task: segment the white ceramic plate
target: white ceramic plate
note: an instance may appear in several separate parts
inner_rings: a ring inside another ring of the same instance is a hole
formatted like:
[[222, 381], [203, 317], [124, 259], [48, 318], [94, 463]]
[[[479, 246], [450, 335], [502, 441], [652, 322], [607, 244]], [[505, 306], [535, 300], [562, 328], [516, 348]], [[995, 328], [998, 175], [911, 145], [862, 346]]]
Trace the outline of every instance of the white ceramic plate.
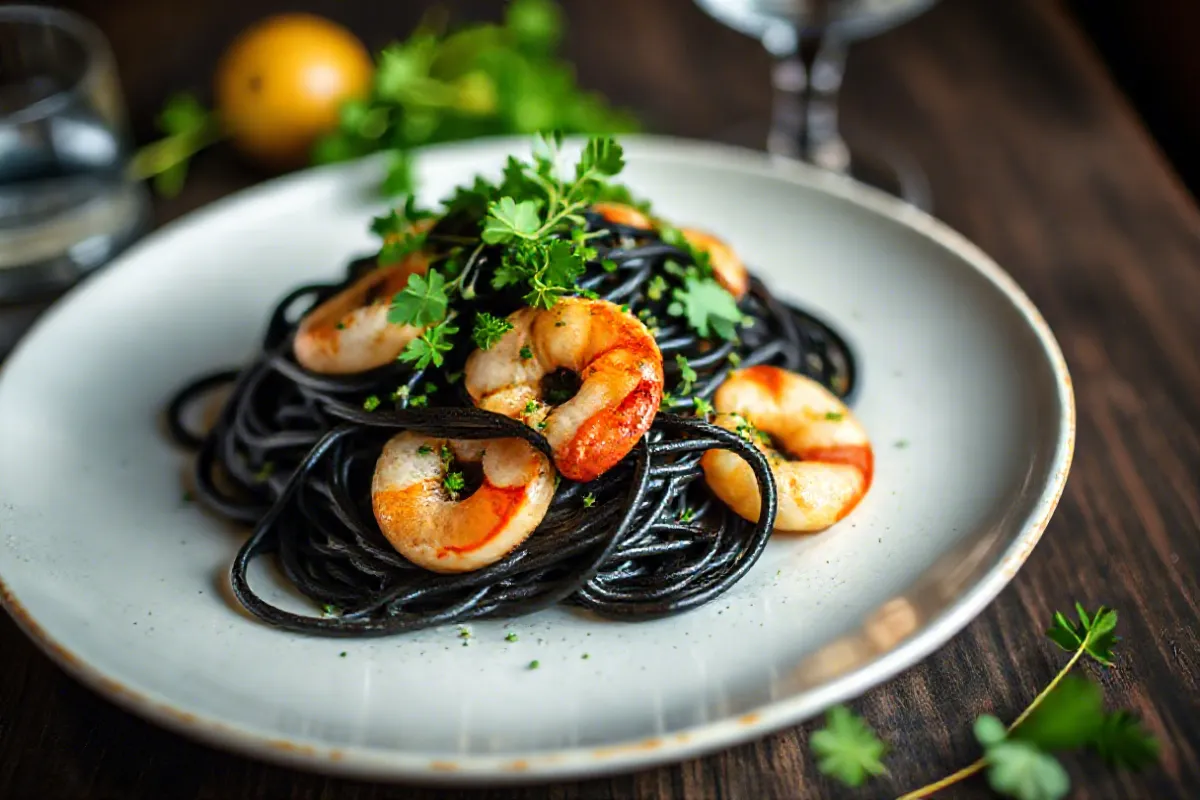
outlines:
[[[0, 387], [0, 584], [5, 607], [48, 654], [85, 683], [143, 716], [208, 742], [312, 769], [371, 777], [460, 783], [540, 780], [632, 769], [718, 749], [799, 722], [890, 677], [935, 649], [972, 619], [1013, 576], [1043, 531], [1065, 481], [1073, 446], [1073, 399], [1067, 371], [1055, 342], [1034, 307], [1006, 275], [974, 246], [925, 215], [850, 182], [753, 153], [705, 144], [636, 137], [627, 141], [629, 182], [670, 219], [707, 226], [728, 239], [775, 289], [824, 315], [856, 346], [865, 377], [856, 409], [877, 445], [876, 483], [856, 513], [829, 531], [812, 537], [777, 537], [749, 575], [721, 599], [695, 612], [654, 622], [612, 624], [557, 609], [513, 621], [476, 624], [465, 648], [454, 627], [362, 642], [309, 638], [269, 628], [236, 611], [228, 599], [227, 569], [242, 535], [180, 500], [185, 456], [168, 445], [158, 421], [165, 399], [194, 375], [246, 359], [254, 350], [269, 309], [293, 284], [339, 275], [349, 255], [368, 249], [377, 162], [307, 172], [225, 199], [154, 234], [50, 312], [4, 367]], [[427, 202], [528, 144], [504, 140], [432, 149], [419, 162]]]

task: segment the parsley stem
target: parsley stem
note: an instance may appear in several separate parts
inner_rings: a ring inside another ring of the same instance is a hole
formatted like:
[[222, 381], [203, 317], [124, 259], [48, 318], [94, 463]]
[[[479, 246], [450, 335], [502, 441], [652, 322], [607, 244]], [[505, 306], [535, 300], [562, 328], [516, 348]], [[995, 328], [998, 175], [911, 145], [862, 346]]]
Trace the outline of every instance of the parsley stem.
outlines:
[[[1069, 660], [1048, 684], [1006, 729], [1010, 733], [1025, 721], [1061, 682], [1083, 656], [1092, 639], [1090, 630]], [[989, 761], [984, 757], [957, 771], [943, 778], [902, 795], [896, 800], [918, 800], [932, 795], [947, 787], [973, 776], [986, 767]]]

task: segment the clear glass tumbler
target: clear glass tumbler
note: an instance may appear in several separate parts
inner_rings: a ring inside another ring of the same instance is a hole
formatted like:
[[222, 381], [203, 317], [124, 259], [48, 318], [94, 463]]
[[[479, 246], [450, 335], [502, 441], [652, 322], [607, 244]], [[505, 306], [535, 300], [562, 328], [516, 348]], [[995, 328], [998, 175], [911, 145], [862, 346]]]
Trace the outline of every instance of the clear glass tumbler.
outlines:
[[776, 60], [771, 79], [775, 92], [767, 149], [772, 153], [797, 158], [833, 171], [847, 173], [896, 195], [928, 211], [932, 203], [924, 171], [877, 135], [869, 145], [858, 149], [849, 147], [839, 131], [837, 105], [849, 44], [893, 28], [931, 7], [937, 0], [695, 0], [700, 7], [723, 24], [759, 39]]
[[144, 187], [128, 179], [125, 171], [132, 149], [113, 56], [102, 34], [91, 23], [71, 13], [47, 7], [0, 6], [0, 304], [41, 298], [61, 290], [112, 258], [143, 231], [149, 220], [149, 202]]

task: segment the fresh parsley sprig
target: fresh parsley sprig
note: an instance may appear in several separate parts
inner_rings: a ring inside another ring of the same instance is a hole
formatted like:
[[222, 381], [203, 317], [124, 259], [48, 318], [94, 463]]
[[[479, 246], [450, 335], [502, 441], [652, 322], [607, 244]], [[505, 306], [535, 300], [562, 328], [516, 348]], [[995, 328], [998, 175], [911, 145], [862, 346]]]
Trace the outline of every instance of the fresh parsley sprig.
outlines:
[[[1103, 606], [1090, 614], [1077, 602], [1077, 620], [1057, 612], [1046, 635], [1061, 648], [1072, 653], [1071, 658], [1023, 712], [1008, 727], [991, 714], [976, 719], [973, 733], [985, 753], [978, 760], [946, 777], [903, 795], [899, 800], [926, 798], [985, 770], [989, 786], [1000, 795], [1018, 800], [1060, 800], [1068, 793], [1071, 780], [1054, 753], [1086, 747], [1098, 753], [1110, 766], [1141, 770], [1158, 759], [1158, 744], [1135, 716], [1125, 710], [1105, 714], [1100, 686], [1086, 678], [1069, 673], [1085, 656], [1104, 667], [1112, 666], [1117, 613]], [[811, 743], [820, 771], [851, 786], [859, 786], [868, 778], [886, 771], [881, 759], [887, 747], [864, 722], [840, 705], [829, 711], [824, 728], [813, 734]]]

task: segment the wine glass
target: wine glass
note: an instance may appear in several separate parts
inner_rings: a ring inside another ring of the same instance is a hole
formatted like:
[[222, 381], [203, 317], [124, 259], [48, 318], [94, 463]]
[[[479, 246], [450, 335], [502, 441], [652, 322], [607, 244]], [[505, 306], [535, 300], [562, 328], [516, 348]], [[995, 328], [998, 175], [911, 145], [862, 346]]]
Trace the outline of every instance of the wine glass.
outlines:
[[849, 44], [893, 28], [931, 7], [937, 0], [696, 0], [699, 7], [723, 24], [759, 39], [775, 59], [771, 77], [775, 95], [767, 149], [774, 154], [797, 158], [832, 171], [849, 174], [929, 211], [932, 204], [928, 183], [923, 171], [902, 152], [879, 144], [868, 150], [849, 147], [838, 131], [837, 100], [844, 73]]
[[143, 187], [130, 179], [124, 170], [132, 149], [113, 55], [98, 28], [70, 12], [39, 6], [6, 6], [0, 9], [0, 312], [8, 305], [52, 296], [112, 258], [145, 228], [149, 220], [149, 203]]

